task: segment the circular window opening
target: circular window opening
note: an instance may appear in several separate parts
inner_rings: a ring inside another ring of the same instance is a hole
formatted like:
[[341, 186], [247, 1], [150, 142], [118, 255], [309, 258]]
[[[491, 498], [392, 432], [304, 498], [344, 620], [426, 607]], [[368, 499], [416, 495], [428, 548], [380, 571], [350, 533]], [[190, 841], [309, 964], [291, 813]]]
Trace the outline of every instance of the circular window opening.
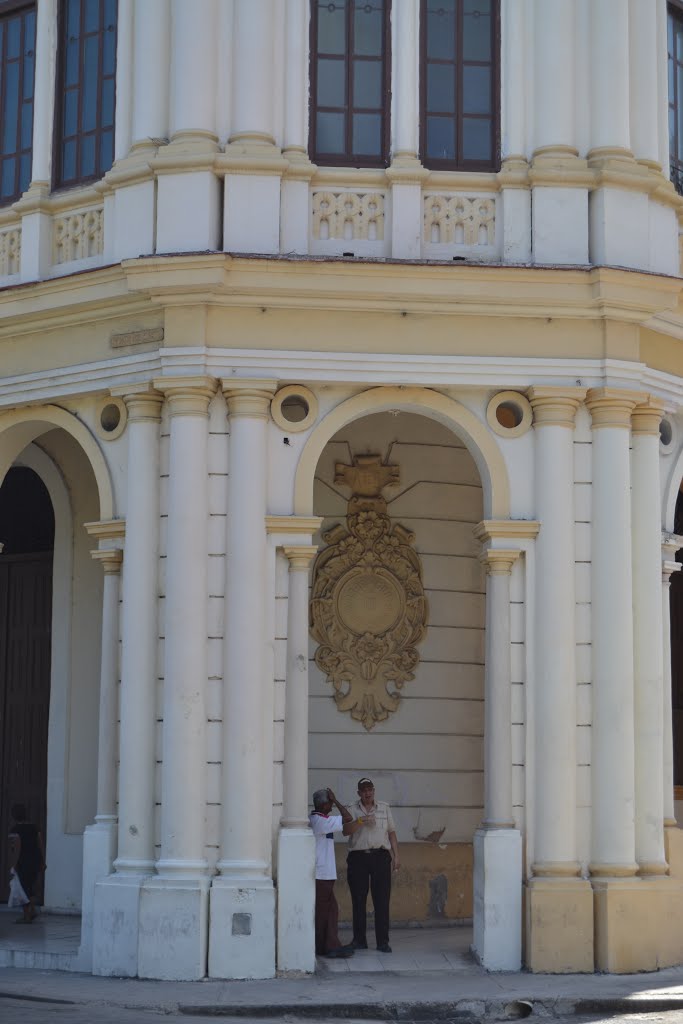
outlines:
[[671, 423], [666, 419], [661, 419], [659, 430], [661, 444], [665, 447], [671, 445], [673, 438], [673, 429]]
[[111, 403], [104, 406], [100, 415], [100, 424], [103, 430], [107, 433], [111, 433], [117, 429], [121, 421], [121, 412], [119, 407], [115, 404]]
[[501, 403], [496, 407], [495, 414], [497, 422], [504, 428], [509, 429], [513, 429], [519, 426], [523, 420], [523, 410], [515, 403], [510, 401], [506, 401]]
[[286, 421], [290, 423], [300, 423], [305, 420], [309, 413], [310, 409], [309, 404], [302, 394], [294, 394], [285, 398], [280, 405], [281, 414]]

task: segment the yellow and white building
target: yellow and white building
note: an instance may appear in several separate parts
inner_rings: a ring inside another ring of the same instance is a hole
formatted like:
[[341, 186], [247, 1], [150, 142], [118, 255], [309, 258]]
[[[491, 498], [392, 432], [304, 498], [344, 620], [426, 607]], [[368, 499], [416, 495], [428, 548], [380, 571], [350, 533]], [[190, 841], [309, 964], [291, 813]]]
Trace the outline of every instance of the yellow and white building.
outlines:
[[678, 180], [683, 162], [683, 9], [659, 0], [131, 0], [13, 0], [0, 4], [0, 370], [0, 535], [1, 825], [19, 798], [47, 828], [46, 906], [82, 909], [81, 967], [96, 973], [173, 979], [271, 977], [279, 970], [313, 970], [313, 839], [306, 821], [311, 790], [328, 784], [347, 802], [366, 773], [396, 814], [403, 865], [391, 902], [394, 921], [473, 918], [475, 952], [489, 970], [638, 971], [683, 962], [683, 849], [675, 818], [669, 583], [677, 567], [676, 507], [683, 471], [683, 369]]

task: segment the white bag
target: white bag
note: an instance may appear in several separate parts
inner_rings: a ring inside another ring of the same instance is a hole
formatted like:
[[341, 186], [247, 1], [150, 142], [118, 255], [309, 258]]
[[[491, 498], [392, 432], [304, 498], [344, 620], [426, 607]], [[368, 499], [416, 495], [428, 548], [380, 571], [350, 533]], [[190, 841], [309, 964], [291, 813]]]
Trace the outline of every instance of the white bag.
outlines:
[[16, 873], [13, 868], [10, 873], [10, 881], [8, 907], [23, 906], [29, 903], [27, 896]]

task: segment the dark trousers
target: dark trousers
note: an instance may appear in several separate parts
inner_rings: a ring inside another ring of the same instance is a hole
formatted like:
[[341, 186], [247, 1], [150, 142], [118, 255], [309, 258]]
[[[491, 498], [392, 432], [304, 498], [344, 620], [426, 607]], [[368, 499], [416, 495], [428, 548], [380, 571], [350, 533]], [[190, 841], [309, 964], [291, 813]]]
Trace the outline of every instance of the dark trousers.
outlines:
[[317, 955], [324, 955], [333, 949], [339, 948], [341, 944], [338, 935], [338, 906], [334, 891], [335, 879], [326, 880], [316, 879], [315, 922], [315, 942]]
[[366, 943], [366, 909], [368, 888], [371, 892], [375, 918], [375, 933], [377, 946], [386, 945], [389, 940], [389, 906], [390, 902], [392, 861], [390, 852], [384, 849], [366, 851], [356, 851], [348, 853], [347, 862], [347, 877], [352, 903], [354, 942]]

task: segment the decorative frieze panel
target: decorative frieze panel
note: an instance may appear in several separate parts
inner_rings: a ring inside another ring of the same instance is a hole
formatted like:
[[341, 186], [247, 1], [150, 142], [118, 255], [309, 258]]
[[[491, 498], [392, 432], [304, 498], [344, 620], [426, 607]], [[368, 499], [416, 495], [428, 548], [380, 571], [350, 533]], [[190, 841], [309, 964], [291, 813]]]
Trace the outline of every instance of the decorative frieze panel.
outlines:
[[492, 194], [479, 195], [426, 193], [423, 197], [423, 242], [425, 255], [446, 258], [452, 255], [491, 257], [496, 256], [496, 228], [497, 198]]
[[73, 211], [69, 211], [54, 218], [53, 225], [53, 263], [58, 265], [101, 255], [103, 251], [103, 206]]
[[18, 274], [20, 270], [21, 250], [21, 227], [12, 227], [4, 230], [0, 230], [0, 277], [2, 277]]
[[385, 193], [378, 191], [366, 191], [331, 189], [327, 190], [314, 190], [311, 195], [311, 251], [339, 254], [350, 251], [355, 255], [385, 255], [385, 229], [387, 198]]
[[319, 645], [315, 654], [316, 663], [332, 683], [337, 707], [370, 730], [399, 707], [401, 686], [412, 679], [420, 657], [416, 646], [425, 636], [427, 607], [419, 557], [413, 546], [415, 534], [398, 524], [392, 524], [381, 489], [399, 481], [398, 466], [382, 465], [379, 455], [366, 455], [355, 458], [352, 466], [337, 463], [335, 481], [352, 489], [345, 524], [338, 524], [322, 535], [328, 546], [320, 552], [314, 565], [311, 604], [311, 632]]

